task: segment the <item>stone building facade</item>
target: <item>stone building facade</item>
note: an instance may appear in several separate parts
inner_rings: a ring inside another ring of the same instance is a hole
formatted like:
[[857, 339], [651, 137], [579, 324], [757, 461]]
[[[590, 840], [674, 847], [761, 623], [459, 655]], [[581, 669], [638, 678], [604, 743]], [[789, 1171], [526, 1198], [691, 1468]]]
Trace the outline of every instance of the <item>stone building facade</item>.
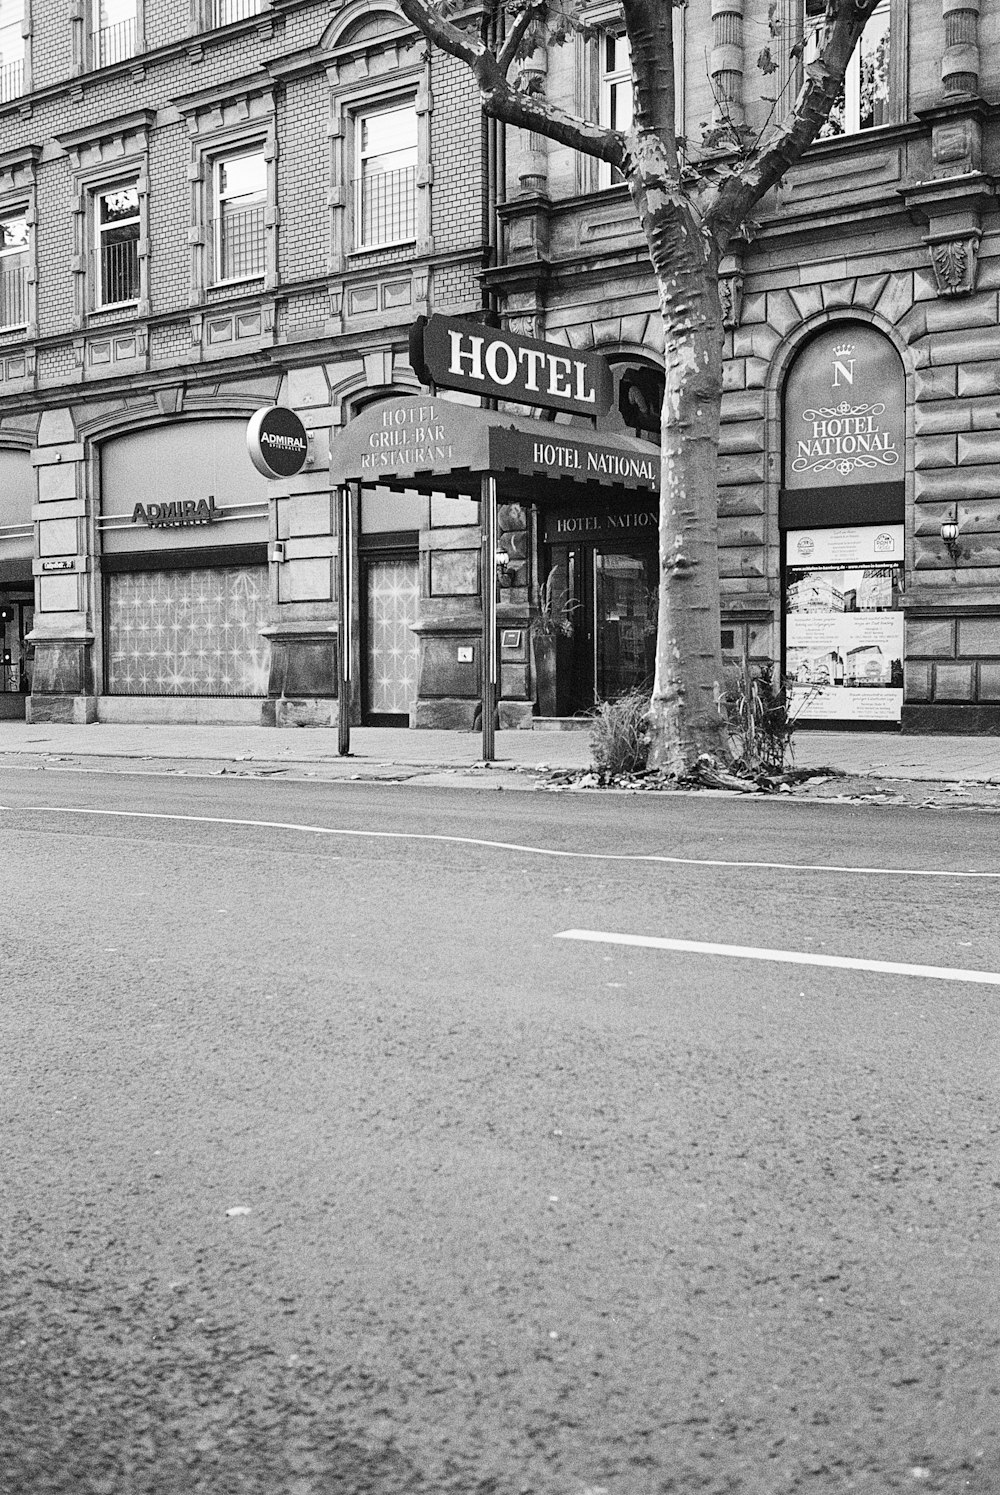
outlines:
[[[999, 53], [993, 24], [966, 0], [887, 0], [870, 22], [833, 129], [771, 195], [722, 270], [727, 333], [719, 496], [724, 651], [772, 661], [806, 680], [804, 719], [901, 721], [903, 730], [1000, 731], [1000, 230], [996, 192]], [[643, 361], [663, 356], [655, 297], [626, 189], [568, 150], [512, 130], [506, 202], [502, 206], [504, 263], [490, 276], [511, 322], [537, 334]], [[749, 0], [692, 0], [676, 14], [678, 122], [692, 150], [726, 152], [730, 125], [764, 129], [778, 99], [795, 96], [795, 63], [765, 75], [756, 64], [768, 6]], [[592, 20], [606, 34], [531, 59], [546, 95], [609, 123], [622, 84], [615, 9], [595, 7]], [[841, 404], [859, 412], [863, 368], [882, 370], [891, 393], [869, 387], [867, 405], [888, 404], [878, 417], [846, 415], [849, 457], [858, 458], [860, 424], [893, 424], [891, 468], [865, 453], [867, 465], [801, 477], [791, 471], [800, 439], [837, 417]], [[835, 607], [859, 615], [821, 624], [818, 588], [806, 586], [798, 543], [827, 561], [818, 580], [827, 590], [841, 552]], [[783, 2], [775, 58], [809, 28], [812, 5]], [[827, 398], [793, 408], [795, 381], [822, 378], [826, 368]], [[832, 387], [838, 348], [855, 357], [856, 389]], [[897, 543], [891, 567], [863, 547], [852, 529], [869, 531], [871, 544]], [[885, 690], [844, 695], [845, 686], [878, 677]], [[806, 590], [812, 595], [813, 618], [792, 617]], [[858, 604], [858, 581], [868, 590], [868, 608]]]
[[[0, 709], [60, 720], [262, 720], [279, 725], [335, 722], [337, 436], [362, 408], [419, 390], [406, 350], [413, 319], [436, 312], [499, 320], [515, 332], [605, 354], [639, 406], [654, 406], [663, 347], [652, 278], [627, 192], [596, 164], [530, 133], [485, 127], [469, 77], [410, 33], [390, 0], [320, 3], [315, 0], [28, 1], [0, 39]], [[870, 24], [833, 130], [769, 198], [723, 270], [728, 339], [718, 506], [725, 652], [774, 662], [800, 682], [807, 719], [901, 722], [903, 730], [1000, 731], [1000, 236], [996, 209], [998, 40], [971, 0], [886, 0]], [[654, 506], [611, 491], [573, 496], [538, 483], [500, 505], [501, 722], [572, 713], [649, 676], [657, 575]], [[480, 692], [467, 641], [479, 625], [483, 556], [475, 489], [451, 482], [436, 493], [363, 488], [357, 498], [355, 720], [473, 726]], [[675, 11], [678, 123], [691, 151], [725, 153], [733, 126], [760, 130], [797, 85], [794, 61], [767, 75], [756, 66], [763, 0], [692, 0]], [[629, 69], [615, 5], [593, 6], [590, 33], [525, 63], [547, 95], [608, 124], [624, 121]], [[242, 440], [248, 415], [271, 402], [294, 407], [310, 432], [310, 457], [297, 479], [267, 482], [251, 469]], [[571, 626], [558, 640], [557, 691], [541, 700], [529, 605], [548, 581]], [[808, 37], [814, 0], [781, 0], [781, 38]], [[655, 433], [617, 403], [597, 434]]]
[[[26, 0], [4, 8], [0, 78], [0, 630], [4, 665], [0, 712], [43, 720], [210, 720], [327, 723], [336, 719], [336, 519], [329, 460], [331, 437], [365, 402], [417, 387], [406, 358], [408, 328], [420, 313], [479, 310], [484, 249], [481, 119], [461, 70], [417, 41], [393, 5], [309, 0], [76, 0]], [[376, 717], [407, 718], [416, 690], [419, 536], [429, 504], [404, 499], [388, 506], [377, 493], [361, 499], [359, 564], [369, 590], [360, 644], [369, 650], [357, 707]], [[268, 482], [252, 468], [244, 440], [248, 416], [273, 402], [294, 407], [309, 431], [309, 459], [296, 479]]]

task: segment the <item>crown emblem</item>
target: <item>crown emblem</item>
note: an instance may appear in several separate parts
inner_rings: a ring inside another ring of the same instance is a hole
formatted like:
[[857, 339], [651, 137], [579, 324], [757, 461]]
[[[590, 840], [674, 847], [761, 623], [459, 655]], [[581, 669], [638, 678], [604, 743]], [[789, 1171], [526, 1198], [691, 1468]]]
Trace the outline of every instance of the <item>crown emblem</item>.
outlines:
[[838, 358], [847, 357], [853, 353], [854, 345], [849, 343], [844, 343], [834, 348], [833, 357]]

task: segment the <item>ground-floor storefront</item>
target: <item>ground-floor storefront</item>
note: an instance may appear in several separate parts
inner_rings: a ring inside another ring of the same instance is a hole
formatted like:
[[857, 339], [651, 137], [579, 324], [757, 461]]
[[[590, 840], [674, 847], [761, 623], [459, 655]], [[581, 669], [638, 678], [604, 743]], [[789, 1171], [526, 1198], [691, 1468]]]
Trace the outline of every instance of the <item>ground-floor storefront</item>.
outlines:
[[[401, 353], [376, 389], [357, 360], [207, 386], [192, 378], [137, 398], [41, 409], [0, 425], [0, 714], [52, 720], [219, 721], [328, 726], [339, 720], [338, 653], [345, 602], [351, 627], [348, 709], [354, 723], [471, 729], [481, 720], [484, 580], [495, 566], [497, 720], [505, 727], [584, 715], [599, 701], [651, 684], [655, 653], [658, 565], [658, 461], [654, 433], [630, 434], [623, 421], [555, 423], [422, 393]], [[901, 727], [902, 731], [1000, 732], [1000, 538], [991, 414], [1000, 382], [977, 340], [930, 341], [897, 287], [892, 305], [854, 281], [851, 298], [811, 289], [744, 298], [741, 324], [772, 329], [766, 359], [732, 339], [718, 468], [723, 660], [769, 663], [788, 680], [802, 724]], [[271, 482], [254, 471], [246, 455], [245, 424], [255, 407], [277, 403], [296, 409], [310, 430], [310, 458], [297, 478]], [[350, 483], [354, 516], [346, 598], [340, 594], [337, 492]], [[601, 348], [623, 331], [613, 320], [553, 329], [553, 335]], [[496, 476], [496, 554], [486, 553], [480, 479]], [[412, 447], [411, 434], [434, 426], [433, 453]], [[975, 297], [948, 315], [976, 315]]]

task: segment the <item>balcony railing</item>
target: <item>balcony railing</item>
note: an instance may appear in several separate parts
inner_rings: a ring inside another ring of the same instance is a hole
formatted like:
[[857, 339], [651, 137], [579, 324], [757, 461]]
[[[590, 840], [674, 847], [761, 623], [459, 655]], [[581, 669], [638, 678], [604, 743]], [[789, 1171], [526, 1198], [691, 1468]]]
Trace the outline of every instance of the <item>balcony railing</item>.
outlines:
[[119, 22], [96, 30], [91, 33], [91, 65], [93, 69], [101, 69], [135, 56], [136, 46], [136, 25], [134, 17]]
[[252, 278], [264, 275], [266, 262], [265, 209], [261, 206], [240, 211], [226, 212], [215, 221], [216, 267], [216, 278], [221, 281]]
[[27, 323], [27, 267], [22, 265], [4, 269], [4, 263], [0, 259], [0, 329], [20, 327]]
[[24, 93], [24, 64], [21, 58], [8, 63], [0, 64], [0, 103], [20, 96]]
[[138, 237], [132, 239], [104, 242], [95, 253], [95, 307], [100, 308], [138, 301], [140, 288]]
[[259, 13], [261, 8], [260, 0], [209, 0], [208, 11], [208, 26], [212, 28], [225, 26]]
[[410, 166], [393, 172], [369, 173], [354, 182], [355, 234], [357, 248], [366, 248], [411, 240], [416, 237], [416, 167]]

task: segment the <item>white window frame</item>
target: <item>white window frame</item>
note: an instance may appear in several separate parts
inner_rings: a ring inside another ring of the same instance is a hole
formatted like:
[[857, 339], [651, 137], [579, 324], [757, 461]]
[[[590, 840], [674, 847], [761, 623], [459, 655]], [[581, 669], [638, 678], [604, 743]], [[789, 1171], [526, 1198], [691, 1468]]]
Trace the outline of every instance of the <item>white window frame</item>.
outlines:
[[22, 264], [15, 266], [17, 270], [23, 270], [23, 279], [17, 295], [18, 304], [24, 315], [14, 320], [7, 320], [3, 312], [8, 298], [0, 286], [0, 331], [5, 333], [27, 327], [30, 318], [29, 305], [29, 277], [31, 265], [31, 218], [29, 204], [25, 202], [0, 208], [0, 223], [24, 222], [25, 234], [23, 246], [4, 248], [0, 238], [0, 278], [15, 272], [4, 267], [8, 260], [21, 260]]
[[[138, 173], [133, 177], [109, 184], [102, 184], [92, 190], [91, 199], [93, 262], [91, 282], [91, 303], [93, 311], [101, 311], [136, 306], [141, 298], [141, 267], [140, 248], [143, 215]], [[119, 242], [135, 244], [134, 284], [136, 294], [126, 297], [107, 299], [104, 294], [105, 280], [105, 248], [112, 231], [135, 224], [135, 238]], [[127, 219], [105, 225], [101, 223], [101, 200], [124, 191], [134, 191], [136, 198], [135, 212]]]
[[[609, 27], [601, 33], [598, 43], [598, 123], [606, 128], [623, 129], [618, 117], [621, 97], [627, 97], [629, 120], [631, 124], [633, 101], [632, 74], [627, 37], [623, 30]], [[625, 180], [610, 164], [602, 160], [598, 164], [598, 179], [600, 188], [606, 188]], [[625, 58], [623, 65], [612, 68], [607, 67], [608, 46], [613, 43], [617, 52], [620, 44], [624, 44]]]
[[[211, 274], [209, 288], [264, 281], [267, 270], [268, 163], [264, 140], [259, 139], [212, 154], [210, 164], [211, 176], [210, 199], [210, 235], [211, 239], [210, 260]], [[260, 212], [259, 268], [233, 275], [224, 275], [224, 249], [222, 229], [224, 218], [224, 202], [247, 194], [225, 193], [221, 185], [222, 170], [228, 163], [259, 156], [264, 184], [261, 192], [253, 197], [245, 211]]]
[[[595, 35], [577, 39], [578, 113], [610, 128], [610, 88], [632, 78], [630, 63], [609, 73], [605, 68], [606, 42], [609, 36], [621, 37], [625, 35], [620, 4], [615, 3], [595, 6], [587, 10], [582, 18]], [[674, 96], [675, 130], [680, 143], [686, 135], [686, 5], [675, 5], [672, 10], [675, 83]], [[608, 163], [577, 153], [577, 190], [584, 193], [620, 185], [624, 179]]]
[[[865, 125], [861, 124], [861, 79], [862, 55], [865, 38], [864, 32], [852, 55], [845, 73], [842, 118], [842, 128], [838, 129], [829, 122], [822, 130], [820, 138], [825, 139], [863, 134], [882, 125]], [[898, 48], [896, 41], [897, 20], [890, 0], [883, 0], [869, 19], [866, 30], [876, 18], [886, 20], [887, 78], [884, 125], [895, 121], [899, 116], [894, 76], [898, 71]], [[818, 30], [821, 18], [810, 19], [803, 5], [803, 28], [805, 39], [803, 54], [803, 66], [808, 65], [818, 55]]]
[[142, 19], [142, 0], [130, 0], [131, 16], [102, 28], [99, 24], [103, 0], [89, 0], [86, 18], [87, 34], [85, 39], [86, 55], [91, 70], [100, 70], [130, 59], [140, 51], [140, 39]]
[[0, 61], [0, 103], [20, 97], [29, 91], [30, 83], [28, 75], [29, 59], [28, 34], [28, 0], [23, 0], [20, 19], [9, 23], [4, 28], [4, 32], [15, 38], [19, 36], [21, 44], [19, 55], [9, 62]]
[[260, 14], [268, 7], [268, 0], [202, 0], [201, 30], [221, 29]]
[[[365, 254], [392, 247], [415, 243], [418, 236], [418, 178], [420, 155], [419, 126], [416, 91], [364, 105], [354, 111], [351, 117], [353, 140], [353, 180], [352, 253]], [[364, 234], [364, 181], [373, 179], [377, 174], [365, 178], [364, 162], [374, 156], [375, 152], [366, 153], [363, 148], [364, 124], [367, 119], [404, 110], [411, 114], [413, 122], [413, 144], [393, 154], [412, 151], [412, 166], [400, 168], [412, 172], [412, 184], [408, 190], [410, 195], [405, 233], [365, 239]]]

